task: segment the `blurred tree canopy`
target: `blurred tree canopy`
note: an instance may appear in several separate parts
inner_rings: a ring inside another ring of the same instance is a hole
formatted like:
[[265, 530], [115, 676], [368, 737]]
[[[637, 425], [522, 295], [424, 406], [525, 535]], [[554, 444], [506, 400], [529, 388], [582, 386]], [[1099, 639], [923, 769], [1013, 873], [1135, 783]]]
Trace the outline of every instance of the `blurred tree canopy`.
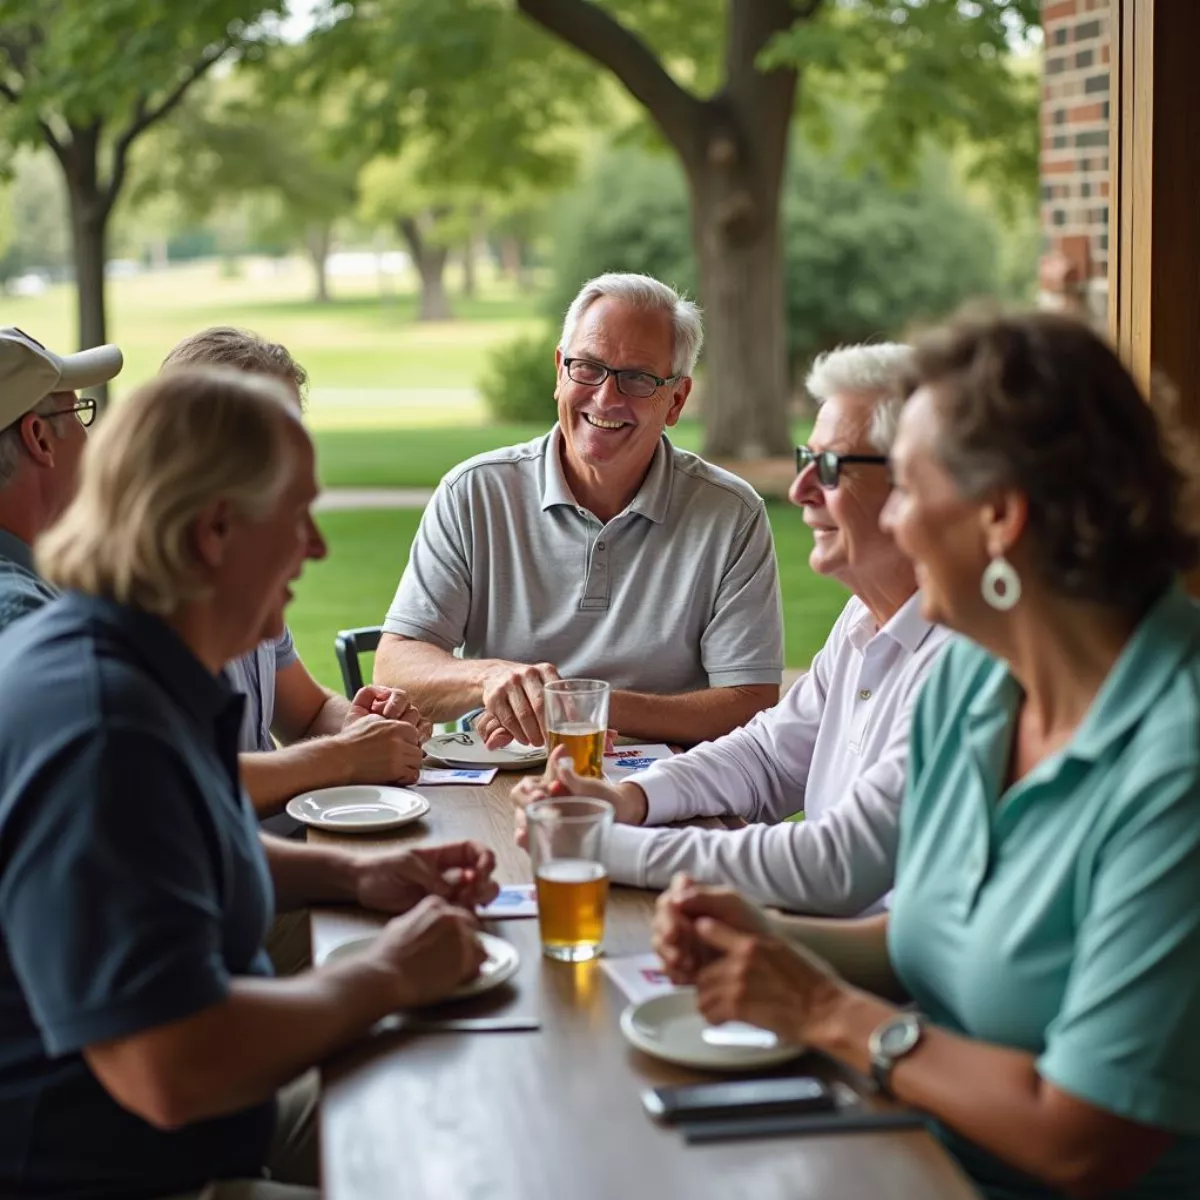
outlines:
[[190, 0], [185, 4], [147, 4], [142, 0], [0, 0], [0, 99], [7, 103], [6, 125], [14, 144], [47, 145], [58, 161], [67, 185], [78, 293], [79, 338], [83, 347], [105, 342], [104, 269], [109, 218], [125, 182], [132, 147], [145, 132], [175, 109], [189, 89], [233, 51], [250, 58], [272, 39], [274, 29], [267, 18], [284, 10], [286, 0]]
[[[706, 356], [711, 403], [706, 408], [706, 452], [732, 457], [787, 452], [787, 339], [784, 304], [781, 198], [793, 115], [818, 132], [827, 125], [822, 92], [837, 97], [853, 93], [868, 112], [861, 131], [861, 153], [901, 177], [912, 170], [924, 142], [970, 140], [980, 148], [979, 170], [1036, 164], [1036, 85], [1012, 66], [1011, 41], [1038, 25], [1038, 0], [727, 0], [719, 11], [702, 0], [516, 0], [518, 10], [616, 76], [678, 157], [686, 178], [700, 295], [708, 313], [710, 334]], [[1013, 139], [1035, 149], [1030, 153], [1010, 153]]]
[[259, 237], [282, 248], [301, 247], [312, 261], [316, 302], [329, 300], [326, 264], [336, 223], [353, 214], [358, 192], [357, 179], [370, 151], [360, 142], [345, 136], [345, 113], [333, 97], [312, 95], [278, 86], [278, 78], [287, 78], [295, 59], [295, 50], [276, 51], [270, 68], [277, 78], [260, 69], [239, 71], [196, 90], [156, 140], [154, 163], [138, 191], [140, 196], [162, 192], [179, 198], [185, 212], [194, 219], [208, 216], [224, 202], [234, 198], [256, 197]]

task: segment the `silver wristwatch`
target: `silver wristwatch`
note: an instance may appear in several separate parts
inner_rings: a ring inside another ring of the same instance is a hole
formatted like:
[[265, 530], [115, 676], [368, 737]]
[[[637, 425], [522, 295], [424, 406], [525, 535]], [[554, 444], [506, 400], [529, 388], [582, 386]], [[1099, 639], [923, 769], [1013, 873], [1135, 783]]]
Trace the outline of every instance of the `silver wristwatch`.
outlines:
[[890, 1095], [890, 1079], [896, 1063], [915, 1049], [921, 1040], [924, 1022], [922, 1015], [914, 1010], [905, 1010], [877, 1026], [870, 1036], [868, 1043], [871, 1076], [878, 1090]]

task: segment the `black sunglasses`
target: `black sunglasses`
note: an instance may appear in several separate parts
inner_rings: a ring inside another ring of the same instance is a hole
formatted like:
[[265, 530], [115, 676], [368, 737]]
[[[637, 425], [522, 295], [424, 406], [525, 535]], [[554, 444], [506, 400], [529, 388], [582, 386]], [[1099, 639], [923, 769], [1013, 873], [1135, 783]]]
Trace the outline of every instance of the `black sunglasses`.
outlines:
[[93, 423], [97, 410], [97, 401], [89, 398], [80, 400], [67, 407], [44, 413], [39, 413], [40, 416], [50, 417], [74, 414], [83, 426], [88, 427]]
[[815, 464], [818, 482], [823, 489], [830, 490], [836, 489], [839, 484], [842, 465], [848, 463], [887, 465], [889, 459], [883, 455], [868, 455], [842, 454], [832, 451], [815, 451], [810, 447], [802, 445], [795, 449], [797, 475], [801, 474], [810, 466]]

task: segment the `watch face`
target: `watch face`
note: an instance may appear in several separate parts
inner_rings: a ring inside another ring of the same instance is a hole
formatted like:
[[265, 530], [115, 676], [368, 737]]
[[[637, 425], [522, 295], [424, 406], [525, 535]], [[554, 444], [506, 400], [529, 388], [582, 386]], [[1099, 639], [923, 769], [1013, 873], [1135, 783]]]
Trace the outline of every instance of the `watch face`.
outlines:
[[890, 1024], [880, 1032], [879, 1045], [882, 1052], [889, 1058], [895, 1058], [912, 1048], [919, 1037], [920, 1029], [918, 1022], [906, 1017], [901, 1017]]

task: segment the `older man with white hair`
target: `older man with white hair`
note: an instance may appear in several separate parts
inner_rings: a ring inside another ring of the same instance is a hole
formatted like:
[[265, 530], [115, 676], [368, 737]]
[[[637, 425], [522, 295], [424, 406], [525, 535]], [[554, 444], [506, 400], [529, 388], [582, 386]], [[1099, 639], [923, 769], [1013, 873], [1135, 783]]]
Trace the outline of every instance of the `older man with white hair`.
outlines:
[[782, 668], [782, 618], [772, 536], [762, 499], [742, 480], [671, 444], [664, 431], [677, 423], [688, 397], [703, 335], [699, 310], [663, 283], [643, 275], [608, 274], [589, 281], [569, 307], [556, 353], [558, 422], [543, 438], [471, 458], [444, 477], [426, 511], [386, 622], [375, 664], [375, 682], [402, 687], [426, 717], [442, 722], [482, 706], [478, 730], [493, 748], [514, 739], [542, 743], [542, 685], [563, 675], [603, 678], [613, 686], [609, 723], [622, 734], [689, 744], [726, 733], [778, 699]]
[[[676, 871], [706, 882], [727, 884], [762, 902], [825, 915], [851, 916], [879, 905], [892, 885], [912, 710], [921, 685], [947, 635], [921, 616], [912, 566], [878, 523], [890, 490], [886, 465], [903, 397], [900, 382], [911, 361], [907, 346], [880, 344], [841, 348], [816, 360], [806, 384], [821, 407], [809, 443], [797, 450], [798, 475], [789, 495], [814, 533], [811, 569], [836, 579], [854, 593], [808, 672], [775, 707], [727, 736], [665, 761], [620, 784], [579, 779], [556, 751], [544, 779], [523, 781], [515, 794], [520, 803], [563, 792], [600, 796], [613, 802], [619, 822], [607, 845], [607, 863], [612, 880], [644, 887], [664, 887]], [[697, 816], [740, 814], [755, 824], [738, 831], [628, 828]], [[803, 822], [784, 820], [802, 810]]]

